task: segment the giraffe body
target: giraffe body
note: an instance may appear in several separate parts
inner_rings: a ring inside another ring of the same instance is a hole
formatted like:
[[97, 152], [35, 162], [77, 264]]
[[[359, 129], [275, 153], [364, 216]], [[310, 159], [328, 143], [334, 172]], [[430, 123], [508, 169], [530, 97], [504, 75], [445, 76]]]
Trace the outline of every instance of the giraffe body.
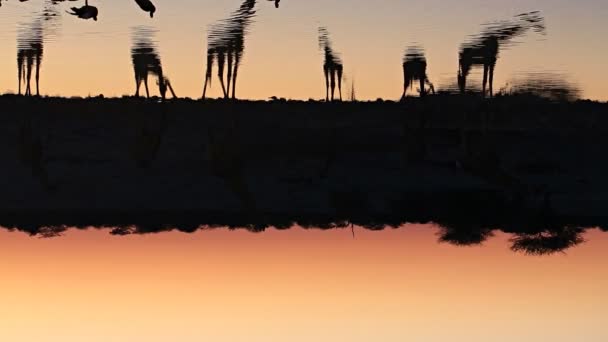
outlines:
[[501, 48], [506, 46], [516, 38], [524, 35], [530, 30], [543, 34], [545, 30], [544, 19], [539, 12], [529, 12], [515, 16], [515, 20], [495, 23], [488, 25], [484, 31], [474, 39], [462, 45], [459, 54], [459, 68], [457, 80], [461, 94], [466, 91], [466, 82], [469, 74], [473, 67], [480, 66], [483, 68], [483, 75], [482, 92], [485, 97], [488, 86], [490, 96], [493, 96], [493, 83], [495, 66], [499, 57], [499, 52]]

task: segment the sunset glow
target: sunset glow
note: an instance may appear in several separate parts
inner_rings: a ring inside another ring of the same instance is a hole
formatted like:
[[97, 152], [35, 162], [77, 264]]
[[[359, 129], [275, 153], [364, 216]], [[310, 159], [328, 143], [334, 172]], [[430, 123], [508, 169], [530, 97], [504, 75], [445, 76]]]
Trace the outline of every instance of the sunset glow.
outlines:
[[0, 339], [4, 341], [256, 341], [283, 340], [404, 341], [510, 341], [524, 337], [528, 340], [572, 341], [584, 337], [584, 341], [604, 341], [608, 336], [605, 329], [608, 277], [603, 271], [608, 265], [605, 250], [607, 235], [594, 231], [585, 235], [588, 242], [563, 254], [550, 257], [532, 257], [511, 253], [506, 244], [508, 236], [501, 234], [491, 239], [482, 247], [457, 247], [437, 243], [434, 229], [423, 226], [408, 226], [401, 229], [376, 232], [356, 229], [354, 240], [349, 229], [325, 231], [295, 229], [254, 234], [243, 231], [213, 230], [193, 234], [165, 233], [142, 236], [114, 237], [103, 231], [70, 231], [62, 237], [47, 239], [32, 238], [20, 233], [0, 232], [2, 266]]
[[[547, 21], [547, 36], [529, 34], [511, 49], [502, 52], [496, 71], [496, 88], [500, 89], [523, 73], [535, 71], [551, 71], [563, 73], [582, 88], [584, 98], [608, 100], [607, 70], [604, 65], [608, 57], [608, 49], [600, 40], [607, 32], [604, 20], [608, 15], [608, 6], [604, 1], [592, 0], [569, 2], [546, 0], [537, 1], [483, 2], [468, 0], [456, 2], [434, 1], [419, 2], [390, 0], [378, 1], [355, 0], [350, 2], [313, 0], [307, 1], [285, 1], [278, 10], [269, 2], [261, 0], [257, 6], [257, 17], [247, 38], [243, 66], [240, 70], [238, 92], [242, 98], [265, 99], [274, 96], [299, 99], [320, 98], [324, 95], [322, 61], [316, 38], [318, 25], [325, 25], [331, 30], [336, 50], [340, 52], [345, 64], [345, 94], [349, 94], [353, 81], [358, 99], [398, 99], [402, 88], [401, 59], [406, 46], [415, 43], [422, 45], [427, 51], [430, 79], [438, 85], [456, 82], [458, 48], [469, 36], [479, 32], [481, 23], [497, 20], [506, 20], [519, 13], [532, 10], [541, 10]], [[158, 10], [153, 19], [139, 10], [133, 1], [99, 3], [100, 17], [97, 22], [84, 22], [67, 15], [57, 18], [55, 34], [46, 41], [40, 91], [47, 95], [82, 96], [103, 94], [107, 96], [131, 95], [135, 88], [129, 52], [131, 42], [130, 28], [142, 25], [155, 27], [163, 64], [179, 95], [196, 98], [201, 96], [205, 64], [206, 32], [209, 25], [224, 18], [239, 6], [239, 1], [206, 1], [177, 0], [169, 2], [157, 1]], [[0, 34], [0, 91], [16, 91], [16, 26], [33, 20], [34, 9], [39, 8], [42, 0], [33, 0], [26, 3], [6, 2], [1, 9], [0, 25], [5, 28]], [[215, 84], [211, 91], [212, 96], [220, 96], [219, 84]]]

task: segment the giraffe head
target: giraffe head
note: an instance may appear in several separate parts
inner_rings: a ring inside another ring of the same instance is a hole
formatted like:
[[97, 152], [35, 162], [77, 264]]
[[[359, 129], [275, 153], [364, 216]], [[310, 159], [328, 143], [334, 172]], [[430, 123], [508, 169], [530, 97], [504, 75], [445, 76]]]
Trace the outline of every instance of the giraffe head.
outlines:
[[471, 67], [472, 66], [465, 61], [461, 59], [457, 76], [457, 79], [458, 87], [461, 93], [464, 93], [466, 90], [466, 79]]
[[94, 21], [97, 21], [98, 13], [98, 9], [96, 7], [92, 6], [91, 5], [89, 10], [91, 14], [90, 14]]
[[158, 78], [157, 84], [159, 87], [159, 91], [162, 99], [165, 99], [167, 90], [168, 89], [169, 81], [167, 77], [162, 76]]
[[536, 33], [542, 34], [546, 34], [546, 28], [544, 18], [540, 11], [533, 11], [531, 12], [523, 13], [516, 16], [516, 18], [522, 22], [525, 28], [529, 29]]
[[150, 7], [149, 14], [150, 12], [150, 16], [152, 19], [156, 10], [156, 8], [151, 2], [150, 5], [151, 5]]
[[458, 85], [458, 86], [461, 93], [464, 93], [466, 88], [466, 79], [460, 70], [459, 69], [457, 77]]

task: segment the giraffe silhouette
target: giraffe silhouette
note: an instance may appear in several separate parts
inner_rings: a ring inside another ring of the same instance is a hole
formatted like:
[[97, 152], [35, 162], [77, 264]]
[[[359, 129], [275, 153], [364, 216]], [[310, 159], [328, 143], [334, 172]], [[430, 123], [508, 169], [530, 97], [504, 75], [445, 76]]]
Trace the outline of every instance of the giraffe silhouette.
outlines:
[[513, 20], [485, 24], [486, 28], [478, 35], [468, 42], [461, 45], [459, 56], [459, 67], [457, 79], [459, 88], [461, 93], [466, 92], [466, 84], [467, 78], [471, 70], [475, 66], [479, 66], [483, 67], [483, 75], [482, 90], [483, 96], [486, 96], [486, 91], [489, 85], [489, 91], [490, 97], [493, 96], [493, 83], [495, 66], [499, 57], [499, 52], [501, 48], [509, 46], [515, 38], [523, 36], [530, 30], [539, 33], [545, 33], [544, 19], [540, 12], [534, 11], [517, 15]]
[[43, 55], [43, 30], [40, 22], [36, 22], [27, 32], [18, 35], [17, 52], [18, 94], [22, 95], [22, 85], [25, 88], [24, 93], [27, 97], [32, 95], [31, 84], [32, 73], [35, 72], [36, 94], [38, 97], [40, 93], [39, 88], [40, 71]]
[[147, 98], [149, 94], [148, 79], [150, 74], [157, 77], [157, 82], [162, 100], [165, 100], [167, 89], [171, 92], [172, 97], [176, 99], [176, 95], [168, 78], [164, 75], [160, 57], [157, 52], [153, 40], [155, 31], [147, 27], [137, 27], [133, 29], [133, 45], [131, 50], [131, 54], [134, 71], [134, 75], [136, 84], [136, 89], [135, 96], [138, 97], [142, 81], [144, 84]]
[[[222, 90], [224, 98], [236, 99], [236, 84], [239, 69], [244, 52], [245, 44], [245, 36], [248, 32], [248, 28], [253, 21], [256, 13], [255, 8], [256, 0], [245, 0], [237, 10], [231, 14], [229, 18], [220, 21], [212, 25], [208, 31], [207, 63], [202, 98], [205, 99], [207, 88], [211, 83], [214, 62], [217, 61], [218, 76]], [[224, 72], [227, 67], [225, 82], [224, 80]], [[278, 8], [278, 0], [276, 4]]]
[[428, 85], [431, 93], [435, 94], [434, 85], [430, 82], [426, 73], [427, 65], [427, 61], [422, 48], [417, 46], [412, 46], [407, 49], [403, 58], [403, 65], [404, 85], [402, 99], [405, 99], [406, 93], [408, 88], [413, 87], [414, 82], [419, 80], [420, 86], [419, 92], [421, 97], [425, 96], [427, 93], [424, 86]]
[[60, 14], [54, 7], [55, 2], [50, 0], [45, 3], [45, 6], [40, 14], [36, 16], [32, 22], [18, 27], [17, 38], [17, 58], [18, 94], [21, 95], [23, 91], [26, 96], [32, 96], [31, 82], [32, 74], [34, 74], [36, 91], [36, 95], [40, 96], [40, 89], [39, 85], [40, 77], [40, 73], [44, 51], [44, 40], [46, 35], [52, 34], [53, 30], [52, 23], [47, 22], [52, 21]]
[[338, 54], [333, 50], [330, 38], [329, 37], [329, 33], [326, 27], [321, 27], [318, 29], [319, 33], [319, 48], [323, 51], [324, 57], [323, 71], [324, 73], [326, 88], [326, 101], [330, 100], [329, 90], [331, 86], [331, 101], [334, 101], [335, 96], [336, 78], [338, 87], [340, 101], [342, 101], [342, 97], [341, 86], [343, 74], [343, 64]]

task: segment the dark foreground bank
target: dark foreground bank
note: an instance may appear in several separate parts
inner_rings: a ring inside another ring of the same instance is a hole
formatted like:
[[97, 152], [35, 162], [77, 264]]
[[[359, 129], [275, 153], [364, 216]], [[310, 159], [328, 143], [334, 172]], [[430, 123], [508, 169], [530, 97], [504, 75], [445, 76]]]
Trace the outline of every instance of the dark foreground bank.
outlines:
[[608, 165], [604, 157], [607, 147], [608, 105], [586, 101], [558, 103], [531, 96], [514, 96], [485, 100], [475, 97], [446, 95], [395, 102], [326, 103], [310, 101], [242, 101], [236, 102], [179, 100], [162, 103], [133, 98], [113, 99], [94, 98], [82, 99], [0, 97], [0, 166], [3, 170], [0, 182], [0, 224], [37, 232], [35, 227], [68, 225], [157, 226], [178, 226], [185, 230], [202, 225], [247, 226], [254, 230], [269, 226], [329, 226], [349, 221], [367, 227], [397, 226], [405, 222], [443, 222], [446, 226], [507, 227], [518, 230], [573, 226], [606, 226], [608, 192]]

